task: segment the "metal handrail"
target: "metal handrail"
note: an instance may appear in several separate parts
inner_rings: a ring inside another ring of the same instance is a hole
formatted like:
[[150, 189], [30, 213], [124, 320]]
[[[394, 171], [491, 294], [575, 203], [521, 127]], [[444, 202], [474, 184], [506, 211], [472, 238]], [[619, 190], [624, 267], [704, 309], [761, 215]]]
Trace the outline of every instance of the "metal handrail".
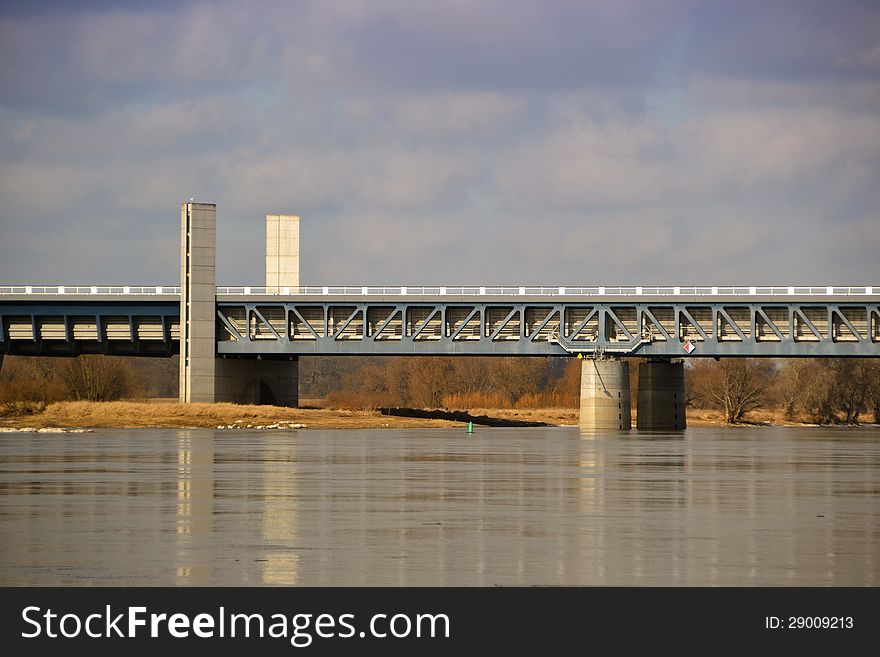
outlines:
[[566, 296], [623, 296], [673, 296], [851, 296], [880, 295], [880, 286], [732, 286], [725, 286], [499, 286], [310, 286], [288, 287], [246, 286], [222, 286], [217, 288], [217, 295], [274, 295], [297, 296], [533, 296], [543, 297]]
[[73, 285], [0, 285], [0, 295], [51, 295], [55, 296], [70, 295], [90, 295], [94, 296], [119, 295], [180, 295], [180, 286], [143, 286], [121, 285], [91, 285], [87, 286]]
[[[727, 297], [769, 296], [774, 297], [805, 296], [828, 297], [853, 296], [880, 296], [880, 285], [857, 286], [729, 286], [301, 286], [297, 287], [243, 286], [218, 286], [215, 291], [219, 295], [347, 296], [469, 296], [596, 297], [627, 297], [631, 296], [668, 297], [690, 296]], [[93, 296], [140, 295], [180, 295], [180, 286], [79, 285], [0, 285], [0, 295], [89, 295]]]

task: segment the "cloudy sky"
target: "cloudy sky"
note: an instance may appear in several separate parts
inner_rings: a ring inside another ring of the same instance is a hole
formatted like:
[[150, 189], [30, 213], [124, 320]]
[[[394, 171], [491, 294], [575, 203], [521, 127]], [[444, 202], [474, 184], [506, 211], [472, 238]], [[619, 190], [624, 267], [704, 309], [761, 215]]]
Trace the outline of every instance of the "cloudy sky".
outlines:
[[179, 202], [189, 198], [218, 203], [218, 283], [263, 282], [264, 216], [269, 211], [302, 216], [302, 282], [309, 284], [407, 284], [820, 283], [880, 285], [880, 8], [876, 1], [695, 1], [349, 0], [191, 3], [153, 2], [4, 2], [0, 7], [0, 282], [174, 284], [178, 269]]

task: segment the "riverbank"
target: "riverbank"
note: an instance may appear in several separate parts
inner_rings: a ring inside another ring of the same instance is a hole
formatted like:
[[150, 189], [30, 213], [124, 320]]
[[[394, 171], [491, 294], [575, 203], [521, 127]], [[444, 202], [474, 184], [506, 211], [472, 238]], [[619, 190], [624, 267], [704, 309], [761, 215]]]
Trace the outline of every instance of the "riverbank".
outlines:
[[227, 404], [181, 404], [169, 402], [153, 403], [121, 401], [115, 402], [92, 402], [79, 401], [53, 403], [38, 411], [3, 418], [2, 424], [9, 427], [125, 428], [342, 428], [403, 428], [460, 426], [460, 423], [440, 420], [383, 416], [377, 411], [363, 411], [316, 409], [297, 409], [282, 407]]
[[[22, 404], [0, 419], [0, 426], [15, 428], [195, 428], [270, 428], [285, 429], [314, 428], [341, 429], [462, 427], [466, 422], [449, 419], [387, 415], [378, 411], [312, 408], [297, 408], [227, 404], [181, 404], [171, 401], [146, 401], [86, 402], [59, 402], [47, 405]], [[509, 409], [479, 408], [468, 410], [470, 416], [482, 416], [520, 425], [539, 424], [554, 426], [577, 426], [579, 410], [572, 408]], [[805, 426], [809, 423], [786, 420], [782, 411], [756, 410], [747, 415], [744, 425]], [[687, 412], [688, 427], [728, 426], [719, 410], [689, 408]], [[637, 419], [633, 412], [633, 427]]]

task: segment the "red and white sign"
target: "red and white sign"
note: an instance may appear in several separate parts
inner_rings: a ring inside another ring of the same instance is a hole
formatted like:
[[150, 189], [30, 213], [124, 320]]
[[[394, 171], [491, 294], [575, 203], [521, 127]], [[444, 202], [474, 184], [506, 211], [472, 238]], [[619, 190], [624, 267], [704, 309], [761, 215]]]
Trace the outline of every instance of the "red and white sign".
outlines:
[[696, 348], [695, 344], [694, 343], [690, 341], [686, 341], [683, 346], [684, 349], [686, 353], [691, 354]]

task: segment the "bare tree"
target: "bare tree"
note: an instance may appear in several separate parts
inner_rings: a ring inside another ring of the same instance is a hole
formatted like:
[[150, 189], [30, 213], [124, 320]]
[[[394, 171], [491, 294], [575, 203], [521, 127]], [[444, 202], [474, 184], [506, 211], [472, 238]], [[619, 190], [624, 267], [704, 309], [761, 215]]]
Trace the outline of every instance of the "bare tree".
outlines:
[[834, 407], [841, 415], [840, 420], [846, 424], [857, 424], [861, 413], [867, 409], [872, 400], [873, 392], [878, 376], [878, 370], [875, 362], [870, 359], [833, 359], [827, 363], [833, 375], [832, 399]]
[[69, 390], [58, 374], [59, 358], [40, 357], [6, 356], [0, 377], [0, 402], [6, 403], [23, 402], [39, 402], [45, 404], [69, 398]]
[[876, 361], [872, 361], [874, 370], [873, 380], [871, 384], [871, 398], [875, 423], [880, 424], [880, 362]]
[[880, 387], [880, 362], [873, 359], [838, 359], [811, 359], [786, 361], [780, 374], [779, 389], [783, 399], [787, 416], [793, 419], [799, 411], [805, 413], [812, 421], [823, 424], [832, 423], [856, 424], [861, 414], [874, 407], [876, 416]]
[[834, 417], [834, 410], [831, 398], [834, 384], [834, 377], [826, 359], [787, 359], [780, 369], [777, 380], [777, 390], [787, 418], [794, 419], [802, 412], [806, 413], [811, 420], [823, 423], [832, 421]]
[[127, 364], [122, 358], [109, 356], [93, 355], [83, 355], [76, 358], [66, 360], [60, 371], [61, 376], [76, 399], [92, 401], [106, 401], [118, 399], [129, 392], [129, 373]]
[[726, 421], [731, 424], [741, 421], [745, 413], [761, 405], [769, 385], [770, 377], [769, 366], [756, 359], [733, 358], [709, 362], [705, 369], [703, 384], [706, 392], [724, 411]]
[[535, 393], [539, 388], [546, 365], [544, 359], [507, 357], [492, 359], [491, 364], [490, 379], [492, 390], [504, 395], [511, 404], [527, 394]]
[[444, 395], [448, 389], [452, 369], [449, 357], [410, 357], [411, 364], [410, 375], [410, 392], [413, 403], [419, 406], [437, 408], [441, 407]]

